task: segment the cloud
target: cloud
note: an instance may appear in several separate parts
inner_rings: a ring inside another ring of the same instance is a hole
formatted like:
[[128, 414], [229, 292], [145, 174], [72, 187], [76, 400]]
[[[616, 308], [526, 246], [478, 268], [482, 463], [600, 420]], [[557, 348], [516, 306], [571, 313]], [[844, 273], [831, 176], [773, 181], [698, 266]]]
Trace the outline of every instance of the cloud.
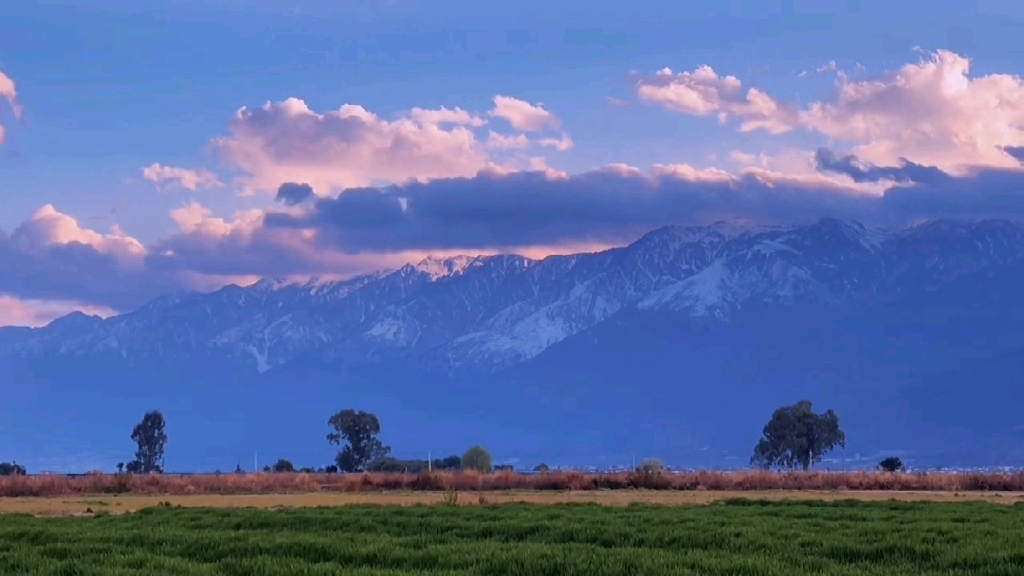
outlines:
[[[19, 102], [15, 82], [0, 70], [0, 98], [8, 103], [15, 119], [20, 119], [23, 113], [23, 109]], [[3, 125], [0, 123], [0, 144], [4, 144], [6, 137], [6, 131]]]
[[97, 305], [120, 309], [130, 308], [177, 287], [172, 280], [151, 276], [146, 268], [147, 250], [140, 242], [115, 228], [110, 234], [104, 234], [82, 227], [74, 218], [56, 211], [52, 206], [45, 206], [10, 234], [0, 231], [0, 293], [26, 300], [77, 302], [87, 305]]
[[316, 230], [321, 244], [355, 252], [481, 248], [508, 249], [533, 245], [556, 245], [567, 242], [617, 243], [627, 241], [648, 230], [665, 224], [707, 222], [730, 217], [750, 217], [772, 221], [789, 221], [828, 214], [871, 218], [876, 208], [869, 198], [851, 186], [822, 187], [823, 178], [813, 182], [762, 172], [737, 175], [718, 170], [702, 170], [683, 165], [657, 166], [650, 176], [631, 166], [615, 165], [582, 174], [556, 177], [540, 172], [522, 172], [440, 180], [374, 189], [350, 190], [333, 198], [320, 199], [304, 213], [268, 213], [265, 217], [265, 228]]
[[1002, 151], [1021, 162], [1024, 162], [1024, 146], [1002, 146]]
[[417, 110], [391, 121], [385, 120], [357, 105], [345, 105], [335, 111], [319, 113], [312, 110], [300, 99], [290, 98], [282, 102], [268, 103], [259, 108], [241, 108], [228, 126], [229, 135], [214, 140], [211, 145], [230, 167], [245, 173], [242, 184], [252, 190], [276, 191], [282, 182], [305, 182], [324, 195], [332, 190], [417, 179], [425, 180], [457, 176], [472, 176], [489, 164], [488, 154], [470, 127], [477, 123], [461, 110]]
[[124, 262], [137, 261], [145, 255], [147, 249], [137, 240], [127, 235], [115, 226], [109, 234], [104, 234], [82, 227], [74, 218], [59, 212], [51, 205], [45, 205], [34, 213], [31, 218], [16, 229], [9, 239], [12, 244], [26, 250], [59, 246], [81, 245], [91, 248], [100, 254], [109, 255]]
[[0, 294], [0, 327], [9, 326], [38, 327], [43, 326], [58, 318], [75, 311], [82, 312], [89, 315], [108, 317], [116, 313], [112, 309], [99, 306], [89, 306], [74, 302], [55, 300], [23, 300]]
[[880, 167], [863, 160], [852, 154], [841, 156], [826, 148], [819, 148], [815, 154], [815, 161], [818, 169], [824, 172], [830, 172], [848, 175], [856, 182], [875, 182], [886, 181], [898, 183], [917, 183], [932, 184], [943, 183], [951, 179], [950, 175], [935, 167], [920, 165], [903, 158], [899, 159], [898, 167]]
[[499, 95], [494, 97], [494, 108], [490, 111], [491, 116], [501, 118], [507, 121], [514, 129], [525, 132], [537, 132], [547, 128], [561, 130], [561, 122], [556, 116], [541, 105], [537, 105], [512, 97]]
[[903, 158], [958, 173], [972, 166], [1015, 167], [1019, 161], [1004, 152], [1004, 147], [1024, 146], [1024, 78], [998, 73], [971, 79], [969, 59], [949, 51], [939, 50], [918, 63], [905, 65], [896, 72], [881, 78], [854, 82], [841, 80], [833, 100], [817, 102], [801, 113], [801, 124], [833, 139], [854, 143], [853, 153], [870, 162], [881, 165], [891, 165]]
[[443, 107], [433, 110], [429, 109], [413, 108], [410, 112], [409, 116], [414, 120], [426, 125], [436, 125], [449, 124], [467, 126], [480, 127], [485, 125], [486, 121], [479, 117], [457, 107], [453, 109]]
[[217, 176], [206, 170], [197, 171], [178, 167], [162, 166], [157, 162], [142, 170], [144, 179], [154, 183], [159, 187], [165, 183], [176, 183], [184, 189], [194, 192], [202, 188], [218, 187], [223, 186]]
[[[755, 88], [743, 90], [740, 80], [731, 76], [722, 77], [706, 66], [677, 75], [667, 68], [637, 84], [638, 98], [680, 113], [697, 116], [719, 115], [723, 122], [734, 116], [741, 119], [740, 131], [764, 130], [778, 135], [800, 127], [851, 147], [850, 153], [877, 166], [897, 166], [904, 161], [932, 167], [954, 174], [968, 174], [973, 167], [1015, 168], [1020, 162], [1019, 151], [1024, 144], [1024, 78], [1001, 73], [971, 78], [969, 58], [940, 49], [917, 62], [908, 64], [891, 74], [864, 80], [853, 80], [839, 72], [833, 95], [801, 109], [774, 99]], [[832, 64], [823, 70], [837, 69]]]
[[309, 185], [304, 183], [300, 184], [298, 183], [286, 182], [279, 187], [276, 195], [275, 200], [290, 205], [297, 205], [314, 196], [314, 189]]
[[643, 79], [637, 84], [637, 94], [641, 100], [673, 111], [695, 116], [716, 115], [723, 124], [733, 117], [741, 119], [740, 130], [746, 132], [762, 129], [774, 134], [782, 134], [794, 129], [799, 119], [795, 108], [778, 102], [763, 92], [755, 88], [744, 89], [740, 80], [733, 76], [720, 76], [710, 66], [701, 66], [693, 72], [674, 73], [670, 68], [664, 68], [651, 77]]
[[[908, 162], [897, 170], [825, 150], [805, 160], [826, 173], [795, 174], [752, 165], [738, 173], [683, 164], [657, 165], [647, 172], [621, 163], [574, 175], [545, 170], [530, 172], [486, 172], [475, 176], [345, 190], [331, 197], [309, 197], [303, 202], [268, 210], [245, 210], [223, 218], [193, 201], [170, 213], [178, 231], [145, 246], [116, 228], [106, 235], [86, 228], [72, 218], [47, 205], [9, 235], [0, 232], [0, 293], [24, 301], [58, 301], [125, 311], [165, 292], [186, 289], [211, 289], [229, 283], [249, 284], [259, 277], [348, 276], [402, 265], [430, 254], [517, 252], [535, 255], [570, 252], [572, 247], [593, 249], [628, 243], [651, 229], [670, 224], [701, 224], [735, 218], [775, 224], [812, 221], [825, 215], [883, 226], [898, 226], [931, 217], [1024, 218], [1024, 169], [984, 168], [963, 176]], [[865, 192], [860, 180], [881, 183], [885, 193]]]
[[519, 149], [524, 149], [529, 147], [531, 143], [526, 134], [505, 135], [490, 131], [488, 137], [487, 146], [491, 148], [508, 150]]

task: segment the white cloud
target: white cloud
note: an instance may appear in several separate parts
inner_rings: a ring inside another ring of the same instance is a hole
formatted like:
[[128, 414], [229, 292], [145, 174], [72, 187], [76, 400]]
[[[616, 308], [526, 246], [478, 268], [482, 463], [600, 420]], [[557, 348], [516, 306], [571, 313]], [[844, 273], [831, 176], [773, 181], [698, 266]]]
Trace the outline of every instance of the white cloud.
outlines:
[[184, 189], [194, 192], [202, 188], [218, 187], [223, 185], [216, 175], [206, 170], [197, 171], [183, 168], [166, 166], [155, 163], [142, 170], [144, 180], [155, 183], [158, 187], [167, 182], [176, 183]]
[[514, 129], [525, 132], [537, 132], [547, 128], [561, 130], [561, 122], [556, 116], [541, 105], [537, 105], [512, 97], [499, 95], [494, 97], [494, 108], [490, 111], [491, 116], [505, 119]]
[[719, 76], [710, 66], [701, 66], [693, 72], [674, 73], [670, 68], [661, 69], [655, 76], [640, 81], [637, 87], [638, 97], [643, 101], [661, 106], [673, 111], [695, 116], [716, 115], [723, 124], [732, 117], [741, 118], [740, 131], [747, 132], [762, 129], [774, 134], [781, 134], [792, 130], [798, 120], [795, 109], [775, 101], [765, 93], [755, 88], [744, 90], [741, 81], [733, 76]]
[[0, 294], [0, 327], [9, 326], [41, 327], [56, 319], [75, 311], [82, 312], [86, 314], [108, 317], [116, 313], [108, 307], [83, 305], [78, 303], [58, 300], [25, 300], [6, 295]]
[[[10, 107], [15, 118], [19, 119], [23, 113], [23, 109], [18, 100], [18, 96], [15, 84], [12, 79], [0, 71], [0, 99], [5, 100]], [[0, 123], [0, 144], [4, 144], [6, 137], [6, 131], [3, 125]]]

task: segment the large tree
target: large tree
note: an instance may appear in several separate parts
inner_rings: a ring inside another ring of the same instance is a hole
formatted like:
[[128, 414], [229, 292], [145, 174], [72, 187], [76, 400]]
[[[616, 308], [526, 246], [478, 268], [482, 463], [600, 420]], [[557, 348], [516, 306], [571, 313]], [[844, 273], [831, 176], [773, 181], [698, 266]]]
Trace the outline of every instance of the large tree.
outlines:
[[763, 430], [763, 437], [755, 447], [750, 463], [768, 469], [773, 467], [788, 469], [801, 468], [805, 471], [821, 460], [822, 456], [838, 446], [845, 447], [845, 435], [840, 428], [838, 416], [830, 409], [824, 414], [814, 414], [811, 401], [803, 400], [791, 406], [785, 406], [776, 410]]
[[131, 437], [137, 444], [137, 449], [134, 460], [127, 465], [130, 472], [143, 473], [162, 472], [164, 463], [164, 450], [168, 439], [165, 430], [165, 419], [159, 411], [152, 411], [145, 414], [141, 422], [134, 427]]
[[478, 445], [467, 450], [463, 456], [461, 462], [461, 466], [463, 470], [474, 470], [485, 473], [489, 473], [493, 471], [492, 456], [484, 447]]
[[375, 415], [362, 411], [347, 409], [332, 416], [328, 421], [329, 428], [335, 430], [327, 435], [328, 442], [333, 445], [346, 444], [336, 457], [336, 462], [339, 469], [344, 472], [354, 472], [363, 471], [370, 463], [387, 457], [390, 453], [391, 449], [383, 444], [377, 437], [381, 430], [379, 420]]

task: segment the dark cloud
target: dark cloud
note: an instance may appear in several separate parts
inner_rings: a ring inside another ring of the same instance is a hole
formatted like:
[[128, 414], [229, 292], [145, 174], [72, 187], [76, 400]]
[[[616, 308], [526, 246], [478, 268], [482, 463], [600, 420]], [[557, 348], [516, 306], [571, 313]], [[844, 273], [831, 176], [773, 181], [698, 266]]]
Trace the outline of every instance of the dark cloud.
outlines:
[[1019, 161], [1024, 162], [1024, 146], [1004, 146], [1000, 148], [1006, 153]]
[[949, 175], [936, 167], [917, 164], [901, 157], [898, 167], [881, 167], [865, 161], [852, 154], [840, 156], [836, 155], [832, 150], [825, 148], [819, 148], [815, 154], [815, 160], [818, 171], [848, 175], [857, 183], [886, 181], [906, 183], [922, 183], [935, 184], [949, 180]]
[[146, 247], [145, 254], [128, 257], [115, 239], [56, 243], [54, 239], [70, 230], [91, 238], [62, 219], [60, 230], [30, 220], [11, 236], [0, 232], [0, 292], [23, 298], [71, 300], [129, 310], [162, 293], [196, 287], [191, 278], [279, 275], [348, 275], [401, 265], [402, 252], [500, 250], [588, 243], [623, 244], [652, 229], [668, 224], [701, 224], [735, 217], [776, 224], [806, 222], [827, 216], [892, 227], [930, 218], [991, 218], [1024, 219], [1024, 170], [986, 169], [960, 176], [909, 163], [896, 167], [877, 167], [851, 156], [839, 157], [825, 152], [817, 154], [820, 170], [855, 175], [862, 181], [898, 181], [883, 194], [864, 192], [817, 177], [788, 177], [756, 171], [738, 175], [684, 168], [659, 168], [652, 177], [627, 168], [604, 169], [560, 178], [540, 173], [489, 174], [388, 187], [347, 190], [336, 197], [307, 200], [300, 212], [271, 211], [258, 218], [229, 223], [214, 219], [177, 233]]
[[318, 200], [306, 214], [269, 213], [264, 221], [267, 228], [315, 228], [329, 245], [353, 252], [438, 249], [504, 248], [528, 246], [547, 246], [573, 242], [622, 242], [658, 226], [680, 223], [698, 223], [732, 217], [752, 218], [768, 221], [794, 221], [828, 215], [870, 219], [877, 203], [852, 190], [836, 187], [826, 190], [794, 179], [770, 181], [757, 175], [687, 178], [665, 174], [653, 177], [626, 170], [600, 170], [567, 177], [549, 177], [542, 173], [482, 174], [473, 178], [446, 179], [379, 189], [349, 190], [336, 197]]
[[101, 253], [90, 245], [76, 242], [61, 245], [26, 247], [14, 241], [11, 237], [0, 230], [0, 293], [15, 295], [19, 298], [65, 300], [101, 305], [121, 310], [132, 309], [155, 297], [182, 287], [170, 278], [141, 267], [126, 267], [112, 255]]
[[275, 200], [290, 205], [297, 205], [312, 197], [314, 194], [313, 188], [308, 184], [304, 183], [296, 183], [288, 182], [281, 185], [278, 189]]

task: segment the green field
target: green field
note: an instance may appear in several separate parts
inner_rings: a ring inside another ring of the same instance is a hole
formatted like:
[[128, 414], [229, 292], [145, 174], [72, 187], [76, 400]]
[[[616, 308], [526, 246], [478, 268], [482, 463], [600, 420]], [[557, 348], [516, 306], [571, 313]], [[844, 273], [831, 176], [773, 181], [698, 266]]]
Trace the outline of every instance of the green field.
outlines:
[[773, 503], [733, 501], [706, 506], [670, 507], [647, 506], [547, 505], [367, 507], [274, 510], [155, 508], [121, 516], [46, 518], [0, 515], [0, 574], [63, 575], [135, 574], [314, 575], [482, 574], [493, 575], [778, 575], [966, 574], [1016, 576], [1024, 574], [1024, 507], [971, 503]]

